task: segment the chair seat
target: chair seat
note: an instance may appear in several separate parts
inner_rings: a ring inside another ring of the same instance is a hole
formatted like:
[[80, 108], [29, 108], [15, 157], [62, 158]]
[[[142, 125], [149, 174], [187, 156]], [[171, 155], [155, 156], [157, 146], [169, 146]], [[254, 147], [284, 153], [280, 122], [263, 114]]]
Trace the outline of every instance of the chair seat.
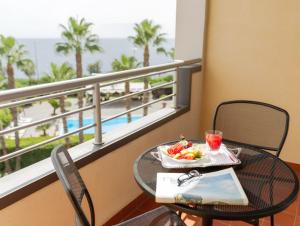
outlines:
[[163, 207], [160, 207], [145, 213], [136, 217], [120, 223], [115, 226], [185, 226], [185, 224], [176, 213], [172, 211], [166, 207], [162, 206]]

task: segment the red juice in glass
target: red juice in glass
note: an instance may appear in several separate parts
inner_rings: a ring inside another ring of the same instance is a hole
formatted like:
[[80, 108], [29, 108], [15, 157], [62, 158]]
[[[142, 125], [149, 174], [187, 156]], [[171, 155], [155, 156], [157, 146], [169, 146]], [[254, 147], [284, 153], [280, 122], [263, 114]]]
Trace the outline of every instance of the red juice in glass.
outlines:
[[210, 148], [211, 151], [218, 151], [222, 142], [222, 132], [217, 130], [208, 130], [210, 131], [206, 131], [205, 136], [206, 142]]

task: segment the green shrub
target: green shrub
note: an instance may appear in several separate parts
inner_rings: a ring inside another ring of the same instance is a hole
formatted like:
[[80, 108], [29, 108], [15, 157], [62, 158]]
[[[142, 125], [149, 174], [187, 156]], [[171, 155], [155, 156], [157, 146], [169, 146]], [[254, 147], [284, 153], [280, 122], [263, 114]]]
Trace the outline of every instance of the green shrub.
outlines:
[[173, 81], [173, 76], [171, 75], [167, 75], [167, 76], [152, 78], [150, 78], [149, 83], [151, 84], [162, 83], [169, 82]]
[[[21, 168], [31, 165], [37, 162], [47, 158], [51, 156], [51, 152], [57, 145], [65, 143], [63, 139], [61, 139], [37, 148], [34, 150], [25, 154], [21, 155]], [[21, 148], [24, 148], [32, 145], [49, 139], [53, 137], [49, 136], [42, 136], [40, 137], [35, 137], [21, 138], [20, 140], [20, 144]], [[15, 151], [15, 141], [12, 139], [5, 139], [8, 151], [11, 152]], [[75, 136], [70, 136], [70, 145], [71, 147], [76, 146], [79, 142], [78, 136], [73, 135]], [[84, 135], [85, 141], [92, 139], [94, 136], [91, 134], [86, 134]], [[0, 163], [0, 174], [3, 175], [4, 169], [4, 163]], [[13, 160], [10, 160], [12, 164], [10, 165], [15, 166], [15, 159], [11, 159]]]

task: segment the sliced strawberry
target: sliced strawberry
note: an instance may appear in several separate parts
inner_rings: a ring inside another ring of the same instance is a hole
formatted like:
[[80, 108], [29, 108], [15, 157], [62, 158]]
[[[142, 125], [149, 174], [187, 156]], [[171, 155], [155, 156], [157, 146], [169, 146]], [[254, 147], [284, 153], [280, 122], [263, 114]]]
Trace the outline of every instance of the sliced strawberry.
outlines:
[[182, 144], [178, 143], [175, 144], [168, 148], [167, 152], [169, 153], [167, 154], [174, 155], [181, 152], [184, 148]]

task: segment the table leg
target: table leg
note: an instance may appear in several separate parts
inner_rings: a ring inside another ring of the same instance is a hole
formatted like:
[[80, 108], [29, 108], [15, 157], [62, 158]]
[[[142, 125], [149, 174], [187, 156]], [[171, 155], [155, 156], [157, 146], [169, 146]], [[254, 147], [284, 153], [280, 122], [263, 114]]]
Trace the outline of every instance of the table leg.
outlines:
[[212, 226], [213, 224], [213, 219], [209, 217], [202, 217], [202, 226]]

